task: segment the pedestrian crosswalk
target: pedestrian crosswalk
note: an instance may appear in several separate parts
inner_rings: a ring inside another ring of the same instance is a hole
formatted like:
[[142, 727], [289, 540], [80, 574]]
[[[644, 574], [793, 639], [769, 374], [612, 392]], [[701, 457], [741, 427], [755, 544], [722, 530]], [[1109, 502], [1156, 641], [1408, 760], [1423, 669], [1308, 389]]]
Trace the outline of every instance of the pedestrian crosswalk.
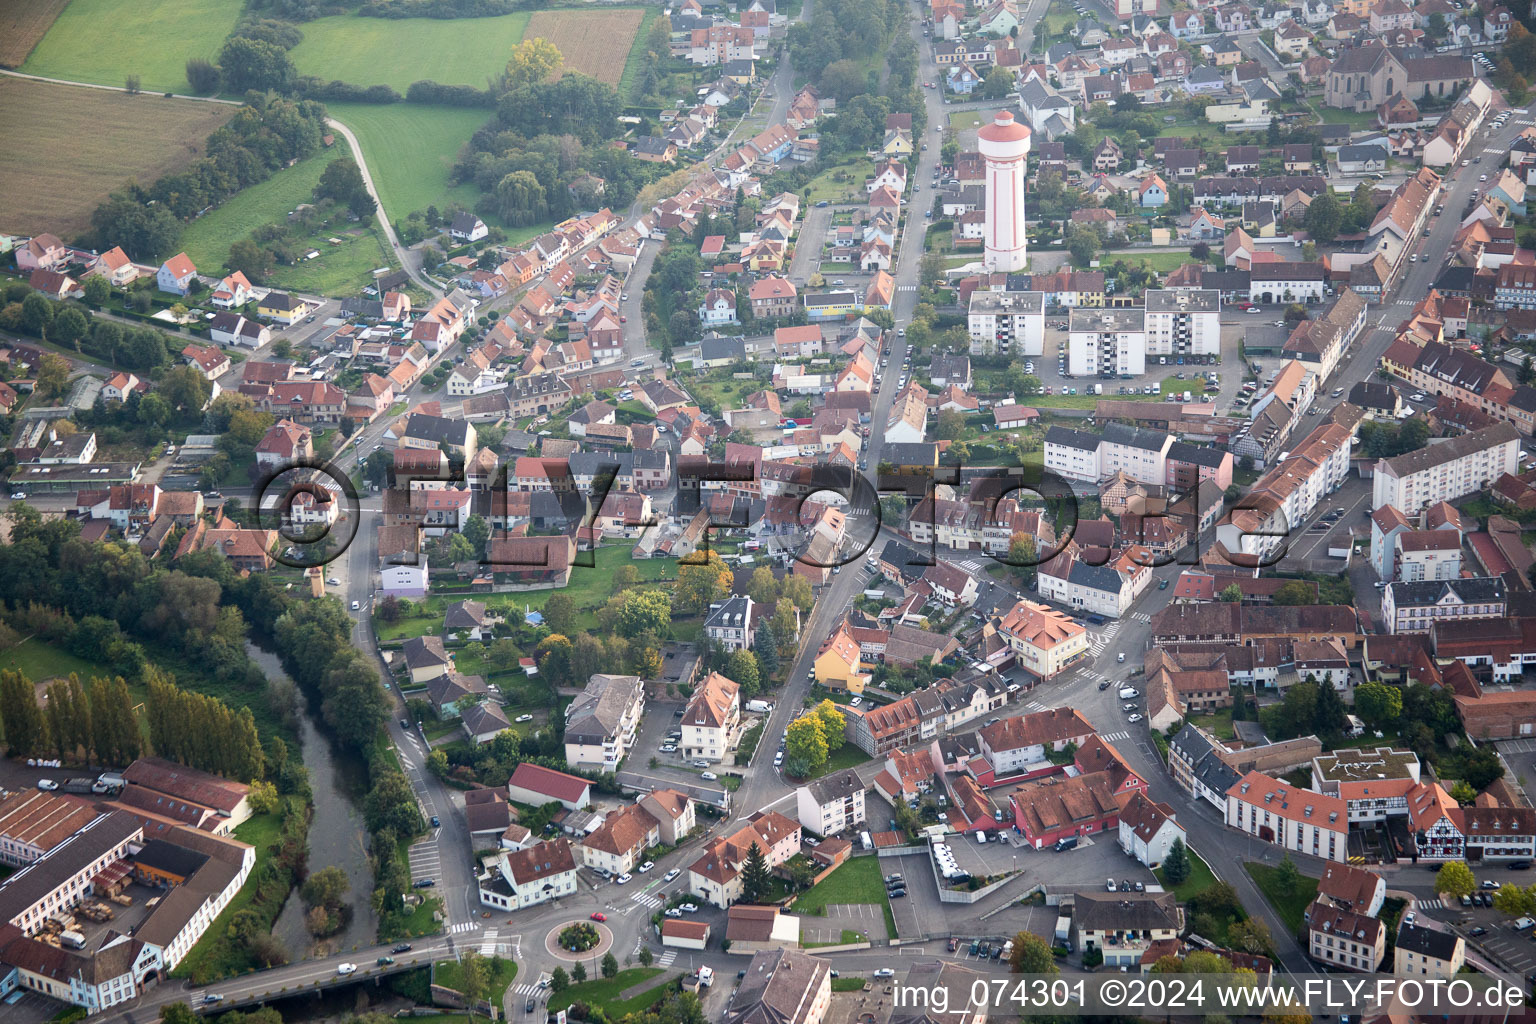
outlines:
[[669, 968], [677, 957], [677, 950], [674, 948], [668, 948], [655, 959], [655, 964], [662, 968]]
[[536, 994], [540, 991], [536, 983], [529, 982], [515, 987], [515, 991], [518, 995], [525, 996], [531, 996]]
[[1032, 711], [1040, 711], [1047, 710], [1046, 706], [1038, 701], [1034, 700], [1031, 700], [1025, 703], [1026, 708]]
[[480, 926], [473, 922], [463, 922], [453, 925], [447, 930], [451, 934], [458, 934], [476, 929]]
[[480, 952], [481, 956], [491, 956], [496, 954], [497, 950], [497, 941], [496, 943], [497, 930], [493, 928], [485, 931], [481, 938]]
[[1134, 621], [1146, 624], [1150, 624], [1151, 620], [1151, 615], [1144, 612], [1135, 612], [1130, 617]]
[[634, 892], [631, 897], [632, 901], [651, 909], [659, 908], [662, 905], [663, 901], [659, 896], [644, 892]]
[[897, 289], [899, 291], [909, 291], [914, 292], [918, 290], [917, 285], [913, 284], [899, 285]]
[[1124, 740], [1129, 738], [1129, 732], [1124, 730], [1102, 735], [1101, 738], [1106, 742], [1115, 742]]
[[1418, 909], [1427, 910], [1437, 910], [1445, 908], [1445, 902], [1441, 899], [1415, 899], [1415, 904]]
[[955, 562], [954, 564], [973, 576], [984, 572], [984, 567], [979, 561], [969, 559]]

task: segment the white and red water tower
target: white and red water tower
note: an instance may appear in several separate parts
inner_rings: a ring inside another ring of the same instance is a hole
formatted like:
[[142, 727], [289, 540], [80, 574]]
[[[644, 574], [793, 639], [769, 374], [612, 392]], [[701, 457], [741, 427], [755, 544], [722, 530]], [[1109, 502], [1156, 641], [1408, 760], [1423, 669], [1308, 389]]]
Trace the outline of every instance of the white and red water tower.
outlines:
[[1024, 271], [1027, 267], [1025, 196], [1026, 158], [1030, 149], [1031, 129], [1017, 121], [1011, 111], [998, 111], [992, 123], [978, 129], [978, 148], [985, 165], [986, 183], [986, 205], [984, 265], [989, 272], [1011, 273]]

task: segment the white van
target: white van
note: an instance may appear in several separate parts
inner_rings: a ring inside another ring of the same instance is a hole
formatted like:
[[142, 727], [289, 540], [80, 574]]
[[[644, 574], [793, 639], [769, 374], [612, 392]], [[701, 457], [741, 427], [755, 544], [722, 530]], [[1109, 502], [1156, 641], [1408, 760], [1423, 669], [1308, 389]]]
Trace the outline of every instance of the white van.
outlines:
[[976, 842], [979, 844], [985, 844], [987, 841], [987, 835], [985, 831], [978, 831], [976, 834]]
[[1129, 700], [1134, 699], [1140, 696], [1139, 691], [1130, 686], [1122, 686], [1118, 692], [1119, 698], [1123, 700]]

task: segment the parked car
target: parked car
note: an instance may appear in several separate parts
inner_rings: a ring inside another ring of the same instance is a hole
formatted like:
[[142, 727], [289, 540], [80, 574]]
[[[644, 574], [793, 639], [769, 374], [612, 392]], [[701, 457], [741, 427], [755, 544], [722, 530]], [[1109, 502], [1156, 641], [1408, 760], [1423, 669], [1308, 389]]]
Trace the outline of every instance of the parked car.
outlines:
[[654, 868], [654, 862], [650, 861], [645, 861], [638, 869], [639, 873], [647, 873]]
[[886, 978], [893, 977], [896, 972], [892, 969], [888, 968], [881, 968], [874, 972], [873, 977], [878, 978]]
[[518, 723], [524, 723], [533, 721], [534, 715], [525, 713], [516, 717], [515, 721]]
[[632, 876], [628, 873], [622, 873], [615, 879], [616, 883], [621, 885], [626, 884], [631, 880]]
[[718, 777], [716, 773], [707, 771], [700, 774], [701, 779], [708, 781], [715, 781]]

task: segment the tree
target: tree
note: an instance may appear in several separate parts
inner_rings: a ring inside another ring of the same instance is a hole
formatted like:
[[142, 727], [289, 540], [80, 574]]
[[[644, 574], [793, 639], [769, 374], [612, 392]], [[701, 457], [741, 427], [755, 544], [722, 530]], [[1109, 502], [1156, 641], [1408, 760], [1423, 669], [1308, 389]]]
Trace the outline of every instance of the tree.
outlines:
[[186, 77], [194, 92], [200, 94], [208, 94], [216, 92], [219, 86], [221, 76], [219, 70], [209, 61], [203, 58], [192, 58], [186, 61], [185, 69]]
[[1267, 954], [1273, 949], [1273, 938], [1266, 924], [1257, 918], [1247, 918], [1230, 923], [1228, 927], [1227, 938], [1229, 946], [1237, 950], [1253, 954]]
[[1314, 587], [1303, 581], [1298, 580], [1285, 583], [1273, 593], [1271, 600], [1272, 605], [1283, 606], [1313, 605], [1317, 603], [1317, 594]]
[[1013, 937], [1013, 949], [1010, 955], [1010, 970], [1015, 973], [1055, 975], [1060, 972], [1049, 944], [1043, 939], [1031, 932], [1021, 930]]
[[571, 976], [574, 981], [578, 983], [585, 982], [588, 976], [584, 964], [579, 961], [574, 964], [571, 972]]
[[227, 89], [231, 92], [243, 93], [249, 90], [264, 91], [284, 91], [294, 77], [294, 67], [286, 51], [275, 43], [242, 36], [231, 36], [220, 51], [219, 63]]
[[647, 632], [665, 636], [670, 627], [672, 612], [670, 596], [663, 590], [629, 590], [620, 596], [618, 627], [621, 635], [631, 638]]
[[489, 983], [488, 971], [484, 960], [479, 953], [473, 950], [466, 950], [460, 962], [460, 978], [459, 989], [465, 1000], [468, 1017], [473, 1020], [478, 1005], [487, 995]]
[[1304, 217], [1304, 226], [1314, 241], [1326, 243], [1333, 241], [1338, 234], [1343, 220], [1343, 212], [1337, 199], [1334, 195], [1332, 189], [1325, 189], [1309, 206]]
[[1038, 574], [1038, 553], [1035, 538], [1030, 534], [1019, 532], [1011, 536], [1006, 562], [1010, 567], [1011, 572], [1027, 589], [1034, 589]]
[[767, 607], [772, 605], [777, 601], [779, 590], [779, 584], [773, 573], [772, 569], [766, 566], [761, 566], [755, 569], [748, 584], [747, 593], [754, 603]]
[[54, 319], [51, 331], [51, 339], [62, 345], [73, 346], [78, 352], [80, 339], [87, 333], [89, 326], [84, 313], [74, 306], [70, 305], [59, 311]]
[[125, 77], [125, 91], [131, 95], [137, 95], [141, 90], [141, 79], [139, 75], [135, 74], [131, 74]]
[[1292, 895], [1296, 892], [1301, 880], [1300, 872], [1287, 853], [1276, 869], [1273, 879], [1273, 883], [1280, 894], [1287, 897]]
[[941, 440], [955, 441], [961, 438], [967, 429], [964, 415], [956, 410], [944, 410], [939, 412], [935, 430], [936, 437]]
[[543, 611], [544, 622], [553, 633], [571, 635], [575, 632], [577, 611], [574, 600], [566, 593], [557, 591], [547, 599]]
[[1472, 893], [1478, 885], [1472, 871], [1464, 862], [1451, 861], [1443, 864], [1435, 879], [1434, 892], [1449, 899], [1459, 901], [1461, 897]]
[[509, 91], [544, 81], [563, 66], [563, 55], [555, 45], [541, 36], [524, 41], [513, 48], [506, 70]]
[[1074, 229], [1068, 239], [1067, 247], [1074, 264], [1086, 267], [1097, 256], [1100, 249], [1100, 240], [1094, 231], [1086, 229]]
[[361, 171], [355, 161], [347, 157], [332, 160], [326, 167], [313, 191], [313, 196], [316, 201], [330, 199], [342, 204], [348, 204], [357, 193], [367, 194], [367, 190]]
[[814, 714], [821, 726], [824, 738], [828, 744], [829, 750], [841, 744], [845, 725], [845, 717], [836, 704], [829, 699], [823, 699], [816, 707]]
[[1401, 718], [1403, 709], [1403, 694], [1398, 688], [1378, 682], [1365, 682], [1355, 688], [1355, 711], [1365, 724], [1380, 732], [1395, 726]]
[[240, 239], [231, 244], [226, 260], [226, 267], [233, 272], [240, 272], [253, 282], [264, 281], [271, 273], [275, 264], [275, 260], [270, 250], [248, 239]]
[[750, 650], [740, 649], [731, 653], [726, 665], [725, 675], [741, 687], [743, 695], [751, 697], [761, 690], [761, 673], [756, 656]]
[[751, 904], [761, 904], [767, 902], [771, 892], [771, 878], [764, 854], [755, 840], [748, 849], [742, 875], [742, 901]]
[[619, 963], [614, 955], [611, 951], [602, 958], [600, 969], [602, 977], [606, 979], [610, 979], [615, 977], [619, 970]]
[[1189, 876], [1192, 868], [1187, 849], [1182, 839], [1175, 838], [1163, 863], [1162, 868], [1165, 880], [1171, 885], [1176, 887], [1184, 882]]
[[1231, 603], [1240, 603], [1243, 598], [1243, 591], [1240, 585], [1236, 583], [1231, 583], [1220, 591], [1218, 595], [1218, 599], [1224, 602]]
[[46, 338], [54, 317], [54, 304], [40, 293], [34, 292], [23, 298], [21, 306], [21, 323], [24, 330], [31, 334], [40, 338]]
[[565, 991], [570, 985], [570, 978], [563, 967], [556, 966], [551, 974], [551, 989], [554, 994], [559, 994]]
[[818, 772], [825, 767], [829, 754], [829, 749], [820, 724], [814, 715], [806, 715], [791, 722], [786, 731], [786, 772], [792, 776], [803, 778]]
[[1464, 780], [1457, 780], [1449, 791], [1449, 795], [1459, 804], [1464, 806], [1472, 804], [1476, 800], [1477, 792]]
[[93, 307], [99, 307], [103, 305], [110, 299], [111, 287], [105, 277], [99, 274], [94, 274], [86, 278], [82, 286], [84, 291], [84, 300]]
[[1515, 884], [1506, 884], [1493, 893], [1493, 907], [1503, 914], [1509, 917], [1529, 916], [1536, 911], [1536, 885], [1523, 888]]
[[705, 561], [683, 561], [678, 568], [677, 580], [673, 589], [673, 602], [683, 611], [702, 614], [708, 610], [711, 604], [730, 593], [732, 578], [730, 571], [717, 552], [709, 551]]
[[41, 398], [52, 399], [63, 395], [66, 389], [70, 372], [70, 364], [63, 357], [53, 353], [46, 353], [41, 357], [35, 377], [35, 389]]
[[637, 954], [637, 958], [642, 967], [648, 967], [653, 963], [654, 955], [649, 946], [642, 946]]
[[1000, 66], [994, 66], [988, 70], [983, 80], [981, 90], [982, 99], [1002, 99], [1008, 96], [1014, 86], [1014, 75], [1012, 71]]

